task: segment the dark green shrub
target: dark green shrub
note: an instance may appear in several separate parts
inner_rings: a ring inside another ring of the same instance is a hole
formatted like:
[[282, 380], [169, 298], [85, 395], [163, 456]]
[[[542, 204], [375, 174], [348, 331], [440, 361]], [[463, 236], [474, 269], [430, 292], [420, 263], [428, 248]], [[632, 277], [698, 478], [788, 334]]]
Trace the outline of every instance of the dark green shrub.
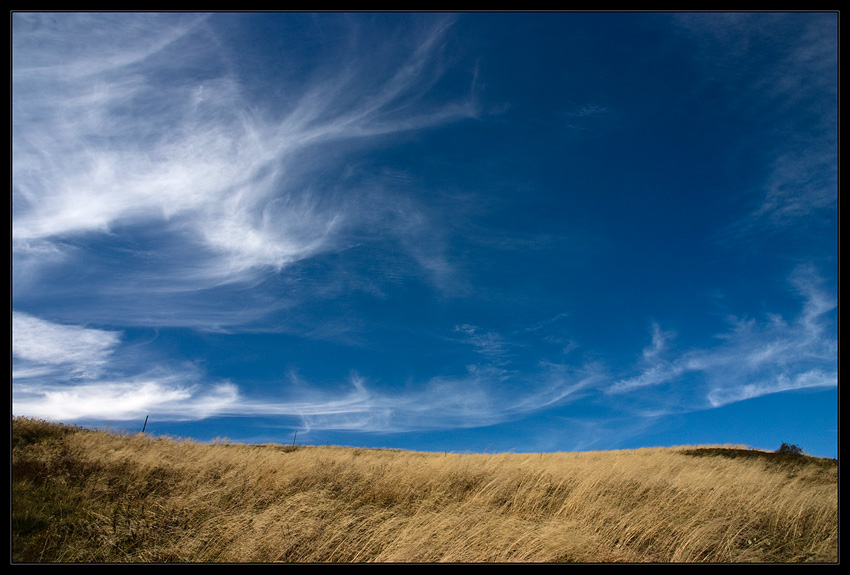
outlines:
[[785, 455], [803, 455], [803, 451], [802, 448], [796, 445], [783, 442], [780, 447], [777, 451], [778, 454]]

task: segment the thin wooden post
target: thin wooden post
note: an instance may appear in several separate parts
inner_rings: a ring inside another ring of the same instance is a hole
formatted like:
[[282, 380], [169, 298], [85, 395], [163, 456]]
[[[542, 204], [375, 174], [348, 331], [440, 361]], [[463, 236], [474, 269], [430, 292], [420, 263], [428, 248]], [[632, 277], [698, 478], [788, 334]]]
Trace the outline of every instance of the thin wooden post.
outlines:
[[142, 433], [144, 433], [148, 419], [148, 417], [150, 416], [146, 415], [146, 418], [143, 426]]

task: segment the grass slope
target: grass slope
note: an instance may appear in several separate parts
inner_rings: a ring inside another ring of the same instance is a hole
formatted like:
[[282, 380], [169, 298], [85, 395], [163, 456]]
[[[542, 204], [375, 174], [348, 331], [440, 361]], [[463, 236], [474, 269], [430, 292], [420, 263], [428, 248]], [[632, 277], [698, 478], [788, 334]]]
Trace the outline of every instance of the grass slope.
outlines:
[[724, 447], [659, 448], [604, 452], [533, 454], [452, 454], [330, 447], [196, 443], [143, 435], [129, 436], [15, 417], [12, 424], [12, 562], [819, 562], [838, 562], [838, 493], [837, 461]]

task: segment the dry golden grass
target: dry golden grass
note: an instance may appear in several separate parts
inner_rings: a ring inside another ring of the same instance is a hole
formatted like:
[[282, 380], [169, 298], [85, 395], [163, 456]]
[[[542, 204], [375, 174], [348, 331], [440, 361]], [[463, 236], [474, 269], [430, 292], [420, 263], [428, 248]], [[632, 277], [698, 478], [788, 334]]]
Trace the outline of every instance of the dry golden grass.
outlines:
[[836, 461], [731, 448], [657, 448], [607, 452], [485, 455], [306, 446], [211, 444], [92, 431], [15, 417], [13, 421], [13, 562], [30, 562], [792, 562], [838, 562], [838, 467]]

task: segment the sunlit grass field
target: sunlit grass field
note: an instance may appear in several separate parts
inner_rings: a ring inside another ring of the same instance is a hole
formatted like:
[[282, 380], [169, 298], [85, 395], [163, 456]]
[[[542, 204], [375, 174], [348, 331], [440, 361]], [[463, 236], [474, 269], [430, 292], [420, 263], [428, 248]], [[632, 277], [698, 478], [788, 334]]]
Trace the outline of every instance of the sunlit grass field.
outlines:
[[97, 431], [24, 418], [12, 419], [12, 562], [339, 562], [838, 562], [838, 468], [836, 460], [763, 452], [728, 446], [659, 448], [601, 452], [525, 454], [476, 454], [432, 453], [345, 447], [217, 444]]

